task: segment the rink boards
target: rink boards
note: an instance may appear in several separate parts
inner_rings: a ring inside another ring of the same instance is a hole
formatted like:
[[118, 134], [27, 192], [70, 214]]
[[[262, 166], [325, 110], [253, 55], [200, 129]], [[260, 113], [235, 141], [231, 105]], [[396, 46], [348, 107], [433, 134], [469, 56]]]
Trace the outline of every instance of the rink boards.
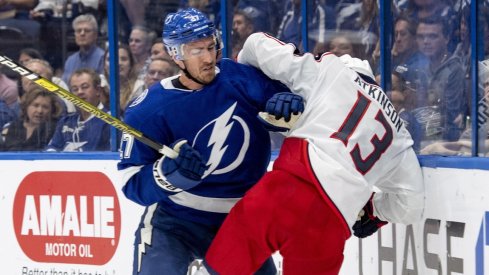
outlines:
[[[133, 235], [143, 208], [127, 200], [121, 192], [120, 179], [116, 169], [117, 158], [108, 159], [98, 158], [89, 160], [63, 157], [67, 159], [40, 160], [0, 159], [1, 186], [0, 191], [0, 242], [1, 274], [50, 275], [96, 275], [131, 274], [132, 261]], [[489, 274], [489, 226], [489, 166], [484, 162], [465, 166], [459, 159], [452, 159], [442, 169], [436, 162], [422, 161], [427, 190], [427, 205], [423, 220], [415, 225], [389, 225], [383, 228], [380, 233], [362, 240], [352, 237], [347, 243], [341, 275], [416, 274]], [[190, 267], [190, 273], [200, 267], [200, 262], [194, 262]], [[276, 257], [278, 268], [281, 269], [280, 255]]]

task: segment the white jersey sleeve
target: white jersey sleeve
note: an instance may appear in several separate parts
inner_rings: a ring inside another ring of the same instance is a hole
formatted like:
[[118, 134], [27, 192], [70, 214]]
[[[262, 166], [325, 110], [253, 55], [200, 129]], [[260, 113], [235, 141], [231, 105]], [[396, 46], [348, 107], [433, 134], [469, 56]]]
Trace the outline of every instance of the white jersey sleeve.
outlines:
[[301, 55], [297, 54], [293, 45], [284, 43], [264, 33], [255, 33], [248, 38], [238, 57], [238, 62], [252, 65], [260, 69], [268, 76], [285, 84], [294, 92], [302, 96], [306, 104], [304, 112], [292, 129], [288, 132], [288, 136], [306, 139], [309, 143], [308, 151], [311, 168], [324, 190], [340, 211], [350, 226], [355, 222], [358, 214], [369, 198], [375, 186], [382, 191], [374, 196], [374, 211], [383, 220], [400, 223], [411, 223], [420, 219], [424, 208], [424, 187], [421, 169], [411, 146], [413, 142], [401, 119], [388, 98], [380, 87], [362, 79], [354, 69], [373, 79], [369, 65], [363, 61], [349, 57], [339, 58], [329, 52], [317, 58], [308, 53]]

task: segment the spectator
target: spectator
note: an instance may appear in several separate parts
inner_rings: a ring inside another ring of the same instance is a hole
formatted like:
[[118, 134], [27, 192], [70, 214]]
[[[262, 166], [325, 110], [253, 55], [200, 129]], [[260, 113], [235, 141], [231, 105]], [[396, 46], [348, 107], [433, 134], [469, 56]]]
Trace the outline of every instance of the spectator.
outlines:
[[354, 40], [354, 38], [352, 34], [347, 32], [336, 32], [331, 39], [328, 44], [327, 51], [331, 52], [336, 55], [340, 57], [341, 56], [347, 54], [353, 57], [359, 56], [358, 55], [358, 47]]
[[[88, 151], [98, 151], [109, 150], [110, 146], [110, 132], [109, 125], [93, 115], [81, 109], [77, 109], [77, 112], [64, 116], [57, 124], [55, 132], [47, 147], [47, 151], [77, 151], [81, 152]], [[105, 112], [109, 112], [100, 101], [100, 96], [102, 91], [100, 78], [98, 73], [91, 69], [79, 69], [74, 72], [71, 77], [69, 82], [70, 90], [77, 96]]]
[[17, 87], [17, 83], [13, 80], [9, 78], [3, 73], [3, 69], [0, 64], [0, 100], [5, 102], [8, 107], [14, 109], [17, 105], [18, 107], [19, 99], [19, 95]]
[[162, 58], [166, 59], [171, 60], [171, 58], [169, 54], [167, 53], [163, 43], [163, 41], [161, 37], [158, 37], [154, 39], [151, 49], [151, 53], [150, 58], [153, 59], [158, 58]]
[[232, 58], [235, 59], [237, 55], [243, 46], [246, 39], [251, 33], [255, 32], [255, 30], [253, 22], [247, 13], [243, 10], [236, 10], [233, 15], [232, 38], [232, 43], [233, 47], [232, 52]]
[[[430, 76], [428, 90], [426, 97], [426, 102], [420, 103], [417, 107], [429, 106], [433, 113], [434, 120], [428, 121], [425, 127], [426, 131], [425, 135], [428, 141], [433, 140], [442, 139], [448, 141], [453, 141], [458, 139], [465, 126], [466, 102], [466, 98], [464, 90], [464, 74], [463, 67], [458, 57], [453, 55], [448, 52], [448, 44], [450, 39], [448, 23], [445, 18], [437, 17], [422, 20], [419, 24], [417, 28], [416, 38], [419, 50], [428, 58], [430, 63], [428, 69]], [[421, 112], [419, 116], [427, 117]]]
[[398, 114], [403, 121], [413, 140], [413, 148], [415, 152], [419, 152], [420, 148], [420, 143], [423, 137], [423, 132], [420, 124], [415, 117], [411, 111], [415, 103], [415, 93], [409, 85], [405, 79], [403, 79], [402, 75], [394, 71], [391, 76], [392, 84], [392, 90], [388, 94], [391, 101]]
[[173, 62], [166, 59], [160, 58], [156, 58], [151, 60], [150, 64], [149, 64], [147, 73], [144, 79], [145, 87], [148, 88], [155, 83], [165, 78], [175, 75], [177, 72], [176, 68]]
[[32, 48], [25, 48], [21, 50], [20, 49], [18, 61], [21, 65], [25, 65], [27, 62], [28, 61], [32, 59], [43, 59], [43, 57], [41, 53], [36, 49]]
[[[42, 77], [53, 82], [55, 84], [68, 91], [68, 86], [63, 80], [58, 77], [54, 76], [52, 67], [50, 65], [47, 61], [40, 59], [31, 59], [24, 64], [25, 67]], [[36, 83], [26, 78], [21, 78], [22, 91], [22, 95], [28, 93], [33, 90], [39, 87]], [[72, 113], [76, 111], [75, 107], [73, 103], [63, 98], [59, 97], [58, 98], [63, 107], [63, 113]]]
[[459, 18], [453, 8], [447, 2], [447, 0], [408, 0], [407, 8], [403, 11], [415, 22], [418, 23], [423, 20], [435, 17], [441, 17], [445, 19], [449, 23], [448, 36], [450, 38], [449, 42], [447, 46], [449, 51], [452, 52], [458, 42], [458, 38], [455, 34], [455, 26], [459, 26], [460, 22]]
[[[139, 87], [143, 85], [143, 80], [139, 80], [134, 69], [134, 59], [128, 46], [124, 44], [120, 44], [118, 49], [119, 61], [119, 92], [120, 108], [121, 114], [123, 114], [128, 103], [133, 99], [138, 96]], [[104, 71], [105, 75], [105, 79], [109, 79], [109, 53], [107, 49], [104, 56], [105, 63], [105, 67]], [[101, 100], [104, 104], [108, 104], [109, 100], [108, 98], [108, 94], [103, 94], [103, 98]]]
[[144, 92], [144, 90], [149, 88], [154, 84], [166, 78], [174, 75], [177, 73], [178, 69], [173, 61], [166, 59], [157, 57], [152, 59], [148, 67], [147, 73], [144, 78], [144, 85], [140, 85], [135, 93], [138, 96]]
[[62, 78], [64, 82], [68, 83], [71, 75], [76, 70], [84, 68], [89, 68], [94, 70], [100, 74], [103, 73], [103, 58], [104, 52], [101, 48], [97, 46], [98, 30], [98, 24], [95, 18], [92, 14], [84, 14], [75, 18], [72, 24], [75, 34], [75, 41], [80, 50], [69, 56], [64, 65], [64, 70]]
[[428, 58], [419, 51], [416, 39], [416, 24], [410, 18], [403, 16], [399, 16], [394, 23], [394, 43], [392, 49], [392, 70], [400, 74], [408, 86], [415, 91], [416, 97], [417, 105], [422, 105], [422, 102], [426, 100], [425, 98], [427, 91], [429, 78], [428, 80], [429, 71], [428, 73], [429, 62]]
[[21, 111], [20, 117], [8, 125], [2, 133], [4, 139], [0, 146], [0, 151], [30, 151], [43, 150], [53, 135], [56, 123], [62, 111], [62, 107], [58, 99], [54, 93], [49, 92], [37, 87], [22, 97], [20, 105]]
[[360, 58], [367, 58], [372, 62], [372, 55], [375, 49], [376, 44], [379, 39], [379, 9], [376, 0], [360, 0], [358, 3], [347, 5], [340, 10], [337, 17], [336, 26], [336, 30], [348, 31], [352, 31], [356, 32], [362, 46], [360, 53], [359, 51]]
[[[488, 122], [489, 114], [489, 63], [488, 59], [483, 61], [479, 62], [479, 80], [481, 84], [482, 98], [478, 101], [477, 108], [478, 112], [477, 121], [479, 144], [478, 153], [479, 151], [479, 156], [489, 156], [489, 126]], [[472, 152], [472, 128], [468, 127], [462, 134], [459, 140], [455, 141], [445, 141], [433, 143], [423, 148], [420, 153], [423, 154], [452, 155], [456, 155], [471, 156]]]
[[156, 34], [152, 31], [143, 26], [134, 26], [130, 34], [129, 43], [130, 50], [132, 55], [134, 59], [134, 63], [133, 68], [138, 76], [138, 78], [144, 78], [145, 70], [151, 54], [152, 41], [156, 38]]
[[73, 30], [70, 26], [75, 18], [80, 15], [90, 13], [98, 18], [99, 11], [98, 10], [99, 0], [79, 0], [75, 1], [65, 0], [39, 0], [34, 8], [30, 12], [30, 17], [41, 24], [41, 34], [43, 46], [46, 50], [46, 60], [52, 65], [55, 70], [61, 70], [66, 57], [67, 48], [63, 48], [63, 46], [67, 47], [68, 41], [68, 34], [72, 34]]
[[16, 81], [11, 79], [2, 72], [2, 68], [0, 64], [0, 127], [18, 117], [19, 113], [19, 98], [18, 85]]
[[[317, 1], [308, 1], [312, 15], [308, 23], [309, 35], [308, 45], [309, 51], [315, 54], [319, 53], [320, 49], [324, 49], [324, 45], [326, 41], [326, 31], [329, 29], [334, 29], [334, 20], [335, 16], [333, 11], [325, 8]], [[293, 43], [302, 50], [304, 49], [302, 44], [301, 29], [301, 0], [288, 0], [286, 8], [287, 12], [282, 19], [278, 32], [277, 38], [285, 42]]]
[[4, 101], [0, 100], [0, 130], [6, 124], [12, 121], [17, 117], [16, 110], [12, 110], [12, 109], [8, 107]]

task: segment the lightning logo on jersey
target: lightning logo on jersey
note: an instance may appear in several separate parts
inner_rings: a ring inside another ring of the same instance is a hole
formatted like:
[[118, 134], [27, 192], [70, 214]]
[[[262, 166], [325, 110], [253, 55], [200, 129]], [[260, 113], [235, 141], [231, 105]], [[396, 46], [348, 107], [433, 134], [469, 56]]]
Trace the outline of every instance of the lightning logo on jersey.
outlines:
[[151, 246], [152, 242], [152, 235], [153, 227], [151, 223], [151, 220], [153, 216], [155, 209], [156, 211], [157, 204], [153, 204], [147, 208], [147, 212], [144, 219], [144, 225], [145, 226], [140, 229], [140, 242], [138, 245], [138, 272], [141, 271], [142, 258], [143, 254], [146, 254], [146, 245]]
[[[236, 102], [217, 118], [205, 125], [197, 134], [193, 142], [194, 145], [198, 139], [203, 137], [204, 133], [208, 131], [209, 128], [213, 128], [209, 136], [208, 147], [211, 149], [207, 164], [208, 168], [204, 174], [203, 178], [211, 174], [223, 174], [233, 170], [241, 164], [249, 146], [250, 138], [250, 131], [248, 126], [242, 118], [233, 114], [236, 108], [237, 104]], [[229, 144], [225, 143], [235, 128], [237, 131], [238, 125], [242, 132], [242, 143], [237, 156], [232, 162], [224, 167], [220, 167], [223, 161], [225, 155], [229, 148]]]

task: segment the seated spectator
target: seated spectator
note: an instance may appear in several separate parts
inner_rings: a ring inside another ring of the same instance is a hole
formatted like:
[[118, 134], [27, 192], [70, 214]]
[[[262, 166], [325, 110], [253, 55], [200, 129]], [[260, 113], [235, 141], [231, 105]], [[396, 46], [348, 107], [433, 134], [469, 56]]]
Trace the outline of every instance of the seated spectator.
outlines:
[[[93, 151], [100, 151], [109, 150], [110, 146], [110, 126], [92, 114], [78, 108], [76, 113], [65, 115], [57, 124], [55, 132], [47, 147], [47, 151], [76, 151], [80, 152]], [[79, 97], [107, 113], [108, 111], [100, 101], [100, 96], [102, 91], [100, 78], [98, 73], [91, 69], [79, 69], [73, 73], [69, 81], [70, 91]]]
[[407, 84], [406, 80], [401, 77], [403, 76], [395, 72], [391, 74], [392, 90], [388, 94], [389, 97], [400, 118], [404, 121], [406, 128], [411, 135], [414, 142], [413, 147], [414, 151], [419, 153], [420, 147], [420, 143], [423, 137], [423, 132], [420, 124], [412, 113], [411, 111], [413, 107], [415, 100], [415, 96], [414, 92]]
[[174, 75], [178, 72], [178, 67], [176, 67], [174, 62], [167, 59], [161, 58], [152, 59], [148, 67], [148, 70], [144, 78], [144, 85], [139, 86], [137, 91], [134, 94], [138, 96], [151, 86], [165, 78], [170, 77]]
[[376, 0], [363, 0], [356, 3], [348, 4], [342, 7], [335, 18], [336, 18], [336, 31], [353, 31], [357, 33], [362, 47], [358, 57], [362, 59], [367, 59], [373, 65], [372, 54], [374, 53], [375, 47], [379, 39], [379, 9]]
[[426, 19], [437, 17], [443, 18], [450, 23], [447, 30], [448, 34], [449, 41], [447, 45], [448, 50], [452, 53], [458, 41], [458, 38], [455, 34], [455, 26], [459, 26], [460, 22], [458, 14], [456, 13], [451, 4], [449, 4], [447, 0], [408, 0], [407, 7], [401, 11], [411, 18], [414, 22], [418, 23]]
[[[32, 59], [28, 61], [24, 66], [35, 73], [44, 78], [51, 81], [55, 84], [68, 91], [68, 85], [61, 79], [53, 75], [53, 69], [47, 61], [40, 59]], [[22, 95], [23, 95], [39, 87], [36, 83], [26, 78], [21, 78], [22, 90]], [[63, 114], [68, 113], [72, 113], [76, 111], [74, 104], [66, 99], [61, 97], [57, 97], [63, 106]]]
[[20, 104], [21, 112], [20, 117], [6, 126], [2, 132], [3, 140], [0, 144], [0, 151], [32, 151], [43, 150], [50, 140], [53, 135], [57, 121], [62, 111], [62, 108], [57, 97], [54, 93], [46, 91], [38, 87], [23, 96]]
[[43, 59], [43, 57], [41, 53], [36, 49], [32, 48], [25, 48], [21, 50], [20, 49], [18, 61], [21, 65], [25, 65], [27, 62], [28, 61], [32, 59]]
[[65, 83], [67, 83], [72, 73], [78, 69], [87, 68], [93, 69], [99, 74], [103, 73], [103, 58], [104, 52], [101, 48], [97, 46], [98, 28], [98, 24], [95, 18], [92, 14], [84, 14], [75, 18], [72, 24], [75, 34], [75, 41], [80, 50], [69, 56], [64, 65], [64, 70], [62, 78]]
[[18, 117], [17, 113], [15, 111], [8, 107], [4, 101], [0, 100], [0, 129], [10, 122], [14, 120]]
[[255, 31], [254, 23], [248, 14], [243, 10], [236, 10], [233, 15], [232, 34], [232, 46], [233, 44], [232, 53], [232, 59], [236, 59], [237, 55], [242, 48], [247, 37]]
[[[419, 102], [418, 107], [429, 107], [423, 109], [417, 110], [417, 116], [425, 118], [431, 117], [433, 118], [425, 121], [425, 138], [428, 143], [434, 140], [438, 140], [453, 141], [457, 140], [465, 127], [465, 116], [467, 109], [467, 105], [464, 87], [464, 74], [463, 67], [458, 57], [448, 52], [448, 44], [450, 39], [448, 23], [445, 18], [438, 17], [422, 20], [418, 25], [416, 34], [416, 38], [419, 50], [429, 59], [429, 66], [428, 71], [430, 75], [428, 89], [425, 102]], [[424, 111], [429, 110], [429, 115]]]
[[16, 81], [11, 79], [4, 74], [2, 70], [5, 69], [0, 66], [0, 110], [2, 110], [0, 113], [0, 127], [3, 127], [4, 124], [18, 117], [19, 113], [19, 95], [17, 83]]
[[139, 80], [143, 78], [148, 64], [150, 59], [152, 43], [156, 36], [154, 32], [147, 28], [143, 26], [134, 26], [130, 34], [129, 43], [130, 50], [133, 57], [134, 61], [133, 69], [138, 76]]
[[336, 32], [332, 37], [329, 42], [327, 46], [326, 51], [331, 52], [337, 56], [341, 56], [347, 54], [353, 57], [358, 57], [358, 41], [354, 41], [356, 37], [354, 33], [348, 32]]
[[19, 95], [17, 87], [17, 83], [13, 80], [7, 77], [3, 72], [4, 68], [3, 69], [0, 64], [0, 100], [4, 101], [9, 108], [14, 108], [19, 102]]
[[[429, 78], [429, 59], [419, 51], [416, 41], [416, 23], [406, 16], [401, 15], [394, 21], [394, 41], [391, 52], [392, 56], [391, 71], [399, 75], [404, 79], [409, 87], [414, 90], [417, 97], [417, 105], [419, 106], [423, 105], [426, 100]], [[378, 62], [380, 55], [380, 45], [379, 42], [376, 51], [377, 55], [374, 59]], [[380, 64], [377, 62], [376, 76], [380, 73]]]
[[[333, 11], [325, 8], [317, 1], [307, 1], [310, 6], [311, 14], [308, 24], [309, 35], [308, 46], [308, 51], [317, 54], [324, 48], [327, 40], [327, 30], [332, 30], [335, 26], [334, 20], [335, 16]], [[303, 52], [304, 48], [302, 44], [301, 29], [301, 25], [300, 23], [302, 19], [301, 8], [301, 0], [288, 0], [286, 8], [287, 12], [283, 17], [277, 34], [277, 38], [285, 42], [292, 43], [296, 45]]]
[[[122, 116], [127, 106], [130, 101], [138, 96], [140, 91], [139, 87], [144, 85], [143, 80], [138, 79], [136, 73], [134, 69], [134, 60], [130, 50], [128, 46], [122, 43], [119, 47], [118, 51], [119, 61], [118, 59], [119, 67], [119, 93], [120, 109]], [[104, 76], [106, 80], [110, 80], [109, 71], [109, 53], [106, 49], [104, 60], [105, 60], [104, 67]], [[101, 100], [105, 105], [110, 101], [108, 97], [110, 95], [104, 93]], [[107, 89], [106, 92], [110, 92]]]
[[169, 54], [167, 53], [161, 37], [156, 37], [158, 38], [155, 38], [151, 47], [150, 56], [151, 59], [160, 58], [171, 60], [171, 58]]
[[[479, 63], [479, 81], [482, 87], [479, 88], [483, 90], [482, 97], [478, 102], [477, 107], [477, 125], [479, 149], [478, 147], [479, 156], [489, 156], [489, 79], [489, 60], [485, 60]], [[421, 150], [421, 154], [452, 155], [472, 156], [472, 135], [473, 129], [469, 126], [462, 134], [458, 140], [454, 141], [445, 141], [435, 142], [426, 146]]]
[[145, 76], [144, 81], [144, 86], [147, 88], [165, 78], [173, 76], [178, 72], [176, 67], [173, 62], [167, 59], [160, 58], [152, 59], [148, 67], [148, 70]]
[[89, 13], [92, 14], [98, 19], [99, 12], [98, 10], [99, 0], [78, 0], [74, 1], [66, 0], [39, 0], [34, 8], [30, 12], [30, 17], [41, 24], [41, 35], [44, 49], [46, 49], [46, 58], [55, 70], [61, 70], [66, 57], [68, 38], [73, 32], [72, 26], [73, 19], [80, 15]]

